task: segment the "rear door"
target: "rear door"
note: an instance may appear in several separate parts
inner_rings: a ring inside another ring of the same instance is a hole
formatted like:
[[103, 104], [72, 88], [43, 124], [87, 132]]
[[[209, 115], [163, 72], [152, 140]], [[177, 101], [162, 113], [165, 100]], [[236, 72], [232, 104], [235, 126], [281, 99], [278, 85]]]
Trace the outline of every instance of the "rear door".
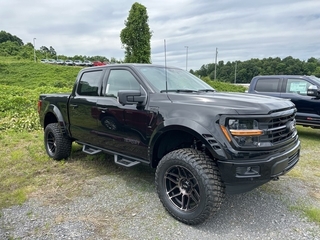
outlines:
[[95, 143], [95, 135], [92, 130], [97, 127], [98, 121], [95, 114], [96, 108], [97, 98], [100, 96], [102, 87], [102, 80], [104, 72], [104, 69], [94, 69], [82, 73], [79, 80], [74, 93], [70, 98], [69, 105], [69, 110], [70, 130], [72, 137], [86, 143]]

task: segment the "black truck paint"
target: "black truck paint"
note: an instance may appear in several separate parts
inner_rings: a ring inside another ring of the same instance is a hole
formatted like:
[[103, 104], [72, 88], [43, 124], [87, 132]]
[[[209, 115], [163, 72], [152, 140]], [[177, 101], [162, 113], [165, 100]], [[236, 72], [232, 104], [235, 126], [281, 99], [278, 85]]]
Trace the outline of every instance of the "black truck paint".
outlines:
[[295, 105], [297, 109], [296, 120], [297, 125], [301, 125], [306, 127], [310, 127], [320, 129], [320, 78], [313, 76], [289, 75], [270, 75], [262, 76], [255, 76], [251, 81], [248, 91], [248, 93], [258, 94], [277, 97], [281, 98], [290, 99]]
[[130, 167], [140, 163], [149, 164], [151, 168], [156, 168], [156, 184], [159, 197], [166, 210], [175, 218], [187, 224], [200, 224], [220, 208], [225, 193], [240, 193], [249, 191], [291, 170], [299, 161], [300, 143], [295, 126], [296, 108], [292, 102], [271, 97], [240, 93], [227, 93], [217, 92], [201, 80], [181, 69], [147, 64], [119, 64], [99, 67], [84, 68], [79, 72], [71, 94], [40, 94], [38, 108], [41, 124], [44, 130], [44, 143], [48, 155], [54, 159], [59, 160], [70, 157], [71, 142], [75, 141], [83, 146], [83, 151], [89, 154], [94, 154], [102, 151], [114, 155], [115, 162], [121, 165]]

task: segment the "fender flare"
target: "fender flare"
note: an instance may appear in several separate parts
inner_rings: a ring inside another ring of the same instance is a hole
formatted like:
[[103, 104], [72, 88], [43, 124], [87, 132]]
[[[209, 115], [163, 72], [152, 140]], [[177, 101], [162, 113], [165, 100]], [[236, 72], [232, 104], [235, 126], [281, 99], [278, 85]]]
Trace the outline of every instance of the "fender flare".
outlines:
[[[46, 126], [47, 113], [51, 113], [55, 116], [56, 120], [55, 123], [56, 121], [59, 125], [60, 130], [63, 135], [69, 136], [68, 133], [69, 132], [62, 114], [60, 110], [56, 105], [52, 104], [51, 104], [47, 106], [44, 122], [44, 129]], [[50, 123], [52, 123], [52, 121], [47, 122]]]
[[173, 119], [169, 119], [163, 122], [156, 128], [151, 136], [148, 148], [148, 156], [152, 167], [154, 162], [153, 156], [155, 151], [154, 150], [155, 146], [157, 145], [164, 133], [174, 130], [178, 130], [186, 132], [192, 135], [203, 143], [204, 143], [206, 148], [207, 148], [214, 158], [221, 159], [227, 159], [226, 155], [221, 144], [211, 132], [200, 124], [192, 120], [184, 118], [177, 118]]

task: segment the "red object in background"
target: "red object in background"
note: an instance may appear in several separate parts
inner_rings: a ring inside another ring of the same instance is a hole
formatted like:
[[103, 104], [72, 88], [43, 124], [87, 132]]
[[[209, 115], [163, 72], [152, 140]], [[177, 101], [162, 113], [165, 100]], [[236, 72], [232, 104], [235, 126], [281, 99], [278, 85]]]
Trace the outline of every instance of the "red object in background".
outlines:
[[106, 64], [100, 61], [94, 61], [93, 64], [93, 66], [101, 66], [106, 65]]

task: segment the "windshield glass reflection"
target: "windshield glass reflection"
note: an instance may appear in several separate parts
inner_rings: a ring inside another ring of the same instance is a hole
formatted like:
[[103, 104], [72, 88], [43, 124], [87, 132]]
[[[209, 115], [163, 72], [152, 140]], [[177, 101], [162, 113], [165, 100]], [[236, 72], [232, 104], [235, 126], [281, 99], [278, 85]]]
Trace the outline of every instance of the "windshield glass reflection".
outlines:
[[166, 78], [167, 80], [167, 90], [177, 90], [181, 91], [186, 90], [192, 91], [207, 90], [214, 90], [212, 87], [190, 73], [184, 70], [175, 68], [169, 68], [165, 71], [165, 67], [145, 66], [137, 66], [138, 71], [143, 75], [152, 86], [154, 86], [155, 90], [159, 92], [166, 90]]

